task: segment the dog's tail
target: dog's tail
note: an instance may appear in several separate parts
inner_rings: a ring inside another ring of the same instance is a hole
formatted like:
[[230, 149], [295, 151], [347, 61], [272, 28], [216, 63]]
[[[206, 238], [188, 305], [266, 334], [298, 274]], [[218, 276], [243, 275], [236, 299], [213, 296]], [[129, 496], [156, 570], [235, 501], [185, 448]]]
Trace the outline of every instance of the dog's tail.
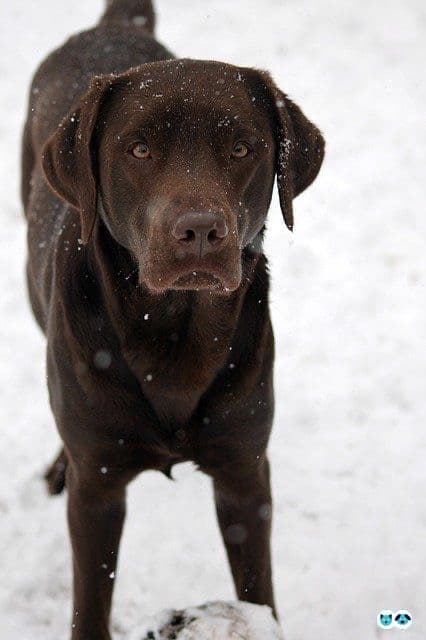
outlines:
[[155, 13], [151, 0], [107, 0], [107, 4], [106, 9], [101, 19], [101, 23], [111, 23], [118, 22], [130, 24], [141, 27], [149, 33], [153, 35], [155, 27]]

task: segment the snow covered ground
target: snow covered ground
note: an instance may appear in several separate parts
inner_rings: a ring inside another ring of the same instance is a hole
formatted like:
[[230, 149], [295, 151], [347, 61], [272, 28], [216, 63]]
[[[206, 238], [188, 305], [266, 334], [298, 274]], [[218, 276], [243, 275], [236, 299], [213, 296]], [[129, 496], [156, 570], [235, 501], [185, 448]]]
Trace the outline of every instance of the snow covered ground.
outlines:
[[173, 610], [163, 611], [152, 617], [145, 620], [143, 624], [132, 631], [128, 640], [168, 640], [175, 637], [181, 640], [283, 640], [282, 632], [269, 607], [234, 601], [228, 603], [220, 601], [207, 603], [199, 607], [191, 607], [180, 611]]
[[[317, 183], [295, 202], [295, 234], [285, 231], [275, 197], [271, 210], [267, 246], [273, 277], [272, 309], [277, 341], [277, 412], [270, 450], [275, 501], [273, 549], [277, 601], [288, 640], [372, 640], [386, 636], [393, 640], [419, 640], [426, 635], [425, 366], [425, 143], [424, 114], [426, 99], [424, 77], [426, 6], [423, 0], [373, 0], [362, 4], [337, 0], [157, 0], [160, 39], [179, 55], [218, 59], [270, 69], [280, 86], [321, 126], [328, 143], [328, 156]], [[48, 406], [44, 375], [44, 344], [29, 311], [24, 284], [25, 232], [18, 195], [20, 133], [30, 78], [37, 63], [66, 36], [93, 23], [101, 11], [101, 0], [70, 2], [17, 0], [2, 3], [0, 21], [2, 52], [0, 59], [0, 243], [0, 315], [2, 331], [0, 346], [1, 441], [0, 461], [0, 640], [56, 640], [67, 637], [70, 602], [70, 559], [65, 523], [65, 500], [48, 498], [39, 476], [57, 448], [57, 438]], [[159, 474], [146, 473], [131, 486], [113, 616], [115, 638], [122, 640], [155, 611], [235, 597], [214, 517], [209, 480], [186, 465], [176, 469], [177, 483], [171, 483]], [[375, 623], [379, 609], [410, 609], [415, 621], [409, 630], [380, 632]]]

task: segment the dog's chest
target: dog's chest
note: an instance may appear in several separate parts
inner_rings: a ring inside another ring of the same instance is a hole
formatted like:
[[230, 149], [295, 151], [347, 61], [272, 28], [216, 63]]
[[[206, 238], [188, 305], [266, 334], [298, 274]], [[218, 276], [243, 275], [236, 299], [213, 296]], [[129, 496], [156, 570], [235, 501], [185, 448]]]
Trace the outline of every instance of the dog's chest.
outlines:
[[241, 308], [242, 298], [240, 294], [222, 298], [188, 292], [170, 292], [160, 299], [147, 295], [142, 296], [110, 308], [110, 315], [123, 358], [137, 380], [144, 395], [162, 424], [179, 427], [185, 425], [194, 413], [202, 397], [209, 389], [231, 356], [233, 339]]
[[209, 348], [206, 344], [186, 338], [182, 344], [178, 345], [169, 341], [147, 344], [142, 342], [137, 349], [126, 350], [125, 357], [142, 390], [161, 422], [179, 426], [187, 423], [189, 419], [196, 409], [201, 397], [213, 383], [222, 366], [224, 366], [229, 348], [217, 345], [215, 349]]
[[124, 348], [122, 353], [131, 370], [136, 377], [144, 395], [154, 410], [161, 422], [178, 427], [186, 424], [195, 411], [201, 398], [213, 383], [221, 369], [225, 366], [231, 352], [231, 335], [213, 335], [211, 331], [205, 332], [193, 332], [183, 328], [180, 333], [173, 325], [167, 330], [163, 327], [145, 333]]

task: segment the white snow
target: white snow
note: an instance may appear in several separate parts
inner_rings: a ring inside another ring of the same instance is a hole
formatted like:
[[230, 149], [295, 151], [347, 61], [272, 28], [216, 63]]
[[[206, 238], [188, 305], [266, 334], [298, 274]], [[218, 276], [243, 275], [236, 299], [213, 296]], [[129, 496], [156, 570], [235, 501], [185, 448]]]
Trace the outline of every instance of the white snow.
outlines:
[[268, 607], [239, 602], [219, 602], [206, 603], [200, 607], [189, 607], [182, 611], [169, 610], [161, 612], [147, 621], [131, 633], [129, 640], [165, 640], [173, 636], [168, 634], [176, 628], [176, 637], [180, 640], [282, 640], [282, 634]]
[[[425, 6], [423, 0], [394, 0], [359, 3], [334, 0], [205, 0], [157, 0], [160, 39], [182, 56], [219, 59], [269, 69], [276, 80], [323, 130], [328, 144], [326, 163], [316, 183], [295, 202], [295, 233], [291, 236], [282, 222], [276, 195], [271, 209], [267, 245], [273, 281], [272, 309], [277, 345], [276, 379], [277, 410], [270, 451], [274, 500], [273, 557], [277, 601], [287, 640], [371, 640], [388, 637], [392, 640], [423, 640], [426, 628], [425, 369], [424, 245], [426, 229], [425, 200]], [[17, 1], [2, 3], [0, 77], [1, 207], [0, 294], [2, 337], [0, 344], [1, 443], [0, 466], [0, 636], [2, 640], [54, 640], [67, 637], [70, 617], [70, 552], [66, 534], [64, 498], [48, 498], [40, 476], [59, 446], [45, 392], [44, 342], [30, 314], [24, 283], [25, 231], [18, 194], [20, 136], [30, 79], [37, 63], [67, 36], [95, 22], [102, 2]], [[150, 615], [165, 608], [183, 608], [189, 604], [235, 597], [215, 519], [209, 480], [187, 465], [175, 469], [176, 483], [152, 472], [141, 476], [129, 489], [129, 510], [117, 576], [113, 621], [114, 637], [123, 640]], [[409, 630], [378, 631], [375, 618], [381, 609], [410, 610], [414, 621]]]

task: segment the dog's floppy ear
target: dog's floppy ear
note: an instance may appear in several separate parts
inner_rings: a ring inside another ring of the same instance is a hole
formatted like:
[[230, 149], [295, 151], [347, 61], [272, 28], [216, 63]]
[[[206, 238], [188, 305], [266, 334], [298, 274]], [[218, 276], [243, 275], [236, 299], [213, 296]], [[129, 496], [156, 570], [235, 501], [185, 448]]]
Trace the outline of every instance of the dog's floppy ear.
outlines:
[[276, 169], [280, 203], [284, 219], [288, 228], [292, 231], [294, 226], [292, 200], [312, 183], [316, 177], [321, 167], [324, 155], [325, 142], [318, 128], [308, 120], [299, 107], [277, 88], [268, 73], [261, 72], [262, 78], [272, 101], [271, 105], [274, 113], [277, 146]]
[[100, 109], [106, 94], [111, 89], [114, 76], [101, 76], [93, 78], [86, 93], [81, 100], [77, 108], [68, 114], [60, 124], [55, 133], [47, 140], [42, 153], [42, 164], [45, 175], [52, 189], [63, 199], [79, 210], [81, 226], [81, 239], [85, 245], [89, 240], [96, 220], [97, 200], [97, 190], [96, 159], [93, 147], [93, 136]]

